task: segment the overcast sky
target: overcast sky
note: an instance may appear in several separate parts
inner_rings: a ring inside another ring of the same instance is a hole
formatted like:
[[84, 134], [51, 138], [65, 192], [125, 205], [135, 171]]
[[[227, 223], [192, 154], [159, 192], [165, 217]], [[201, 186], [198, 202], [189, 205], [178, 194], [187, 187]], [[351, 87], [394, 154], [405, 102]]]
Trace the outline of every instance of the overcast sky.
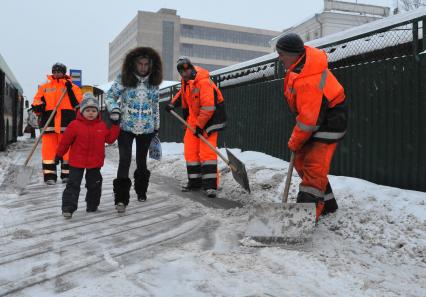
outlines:
[[[324, 0], [264, 0], [260, 1], [240, 0], [221, 0], [207, 1], [191, 0], [179, 1], [157, 0], [75, 0], [71, 1], [59, 0], [0, 0], [0, 52], [24, 89], [24, 93], [31, 102], [38, 84], [45, 80], [46, 74], [50, 73], [52, 64], [59, 61], [74, 69], [82, 69], [83, 84], [103, 84], [107, 82], [108, 60], [108, 45], [136, 14], [138, 10], [157, 12], [161, 7], [175, 9], [180, 17], [280, 31], [297, 23], [322, 10]], [[358, 0], [358, 2], [389, 6], [394, 0]]]

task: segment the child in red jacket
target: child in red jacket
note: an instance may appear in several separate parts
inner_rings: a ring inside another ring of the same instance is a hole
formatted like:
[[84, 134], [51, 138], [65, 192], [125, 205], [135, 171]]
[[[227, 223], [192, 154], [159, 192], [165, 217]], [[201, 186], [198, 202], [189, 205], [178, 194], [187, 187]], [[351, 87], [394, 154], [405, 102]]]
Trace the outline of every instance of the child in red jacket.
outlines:
[[80, 110], [77, 114], [77, 119], [71, 122], [64, 133], [58, 148], [55, 162], [58, 163], [70, 147], [69, 161], [70, 169], [69, 179], [63, 193], [62, 202], [62, 212], [64, 217], [69, 219], [77, 208], [81, 182], [85, 169], [86, 171], [85, 175], [87, 192], [86, 197], [86, 212], [95, 212], [99, 206], [102, 187], [102, 176], [100, 170], [104, 163], [105, 155], [105, 143], [111, 144], [115, 142], [118, 137], [120, 130], [118, 125], [118, 121], [114, 122], [110, 130], [100, 118], [99, 107], [98, 100], [94, 97], [92, 93], [85, 93], [80, 104]]

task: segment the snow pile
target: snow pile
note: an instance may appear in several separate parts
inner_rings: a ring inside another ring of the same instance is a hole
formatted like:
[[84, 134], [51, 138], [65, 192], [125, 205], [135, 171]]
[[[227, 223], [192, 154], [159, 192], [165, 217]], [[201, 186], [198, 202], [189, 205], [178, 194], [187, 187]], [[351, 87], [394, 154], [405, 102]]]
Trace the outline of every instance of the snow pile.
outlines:
[[[369, 290], [373, 288], [381, 296], [398, 296], [400, 291], [405, 296], [424, 296], [424, 285], [419, 285], [426, 275], [426, 193], [381, 186], [359, 179], [346, 177], [330, 176], [330, 180], [340, 208], [338, 212], [327, 216], [322, 219], [315, 234], [315, 250], [309, 260], [328, 267], [324, 272], [327, 276], [318, 271], [309, 271], [309, 267], [301, 268], [307, 272], [323, 276], [325, 280], [339, 278], [345, 279], [357, 286], [355, 278], [365, 277], [369, 280], [360, 285], [367, 291], [359, 294], [349, 294], [351, 287], [339, 288], [335, 293], [340, 296], [367, 296]], [[247, 206], [242, 209], [225, 212], [221, 216], [239, 217], [240, 222], [245, 220], [249, 205], [264, 201], [280, 202], [285, 176], [288, 166], [288, 162], [257, 152], [242, 152], [236, 148], [231, 151], [246, 165], [252, 191], [251, 195], [247, 194], [233, 179], [231, 174], [222, 161], [219, 166], [221, 173], [221, 187], [218, 196], [240, 202]], [[182, 182], [186, 182], [186, 175], [182, 144], [163, 143], [164, 159], [160, 162], [150, 161], [152, 172], [175, 177]], [[290, 202], [294, 201], [300, 179], [294, 171], [290, 193]], [[276, 258], [270, 261], [284, 265], [273, 264], [285, 270], [289, 265], [282, 261], [283, 253], [273, 251]], [[230, 255], [223, 263], [227, 267], [221, 267], [224, 271], [236, 269], [231, 263], [236, 264]], [[400, 286], [407, 281], [417, 283], [418, 287]], [[244, 224], [233, 226], [234, 230], [244, 231]], [[331, 283], [330, 293], [336, 289]], [[304, 266], [308, 263], [292, 263]], [[397, 277], [400, 281], [396, 282], [392, 279]], [[243, 263], [240, 256], [238, 262]]]
[[[234, 154], [245, 163], [253, 194], [248, 194], [233, 180], [231, 171], [220, 161], [221, 183], [219, 197], [241, 202], [243, 208], [227, 210], [206, 207], [170, 189], [170, 185], [158, 183], [162, 176], [175, 178], [186, 183], [186, 170], [183, 158], [183, 145], [178, 143], [163, 143], [163, 159], [159, 161], [149, 160], [149, 166], [155, 181], [149, 186], [147, 203], [137, 203], [133, 195], [125, 216], [117, 216], [112, 204], [112, 180], [116, 175], [118, 155], [117, 145], [107, 146], [107, 162], [102, 169], [104, 194], [99, 213], [85, 214], [83, 202], [71, 221], [64, 221], [60, 214], [60, 199], [63, 189], [62, 183], [52, 187], [34, 186], [37, 190], [20, 197], [0, 195], [0, 242], [3, 261], [0, 277], [0, 292], [6, 292], [17, 287], [19, 296], [203, 296], [325, 296], [372, 296], [395, 296], [414, 297], [425, 296], [426, 288], [426, 193], [381, 186], [355, 178], [331, 176], [330, 180], [340, 207], [339, 211], [323, 218], [316, 229], [311, 245], [304, 249], [260, 248], [245, 247], [239, 244], [247, 226], [247, 211], [253, 203], [264, 201], [279, 202], [288, 163], [262, 153], [231, 149]], [[20, 163], [25, 155], [18, 144], [14, 152], [0, 153], [0, 164]], [[300, 180], [295, 172], [289, 197], [294, 201]], [[0, 174], [6, 174], [3, 166]]]
[[[220, 172], [220, 187], [218, 193], [219, 197], [233, 200], [248, 205], [261, 202], [281, 202], [280, 194], [284, 186], [284, 178], [288, 167], [288, 163], [284, 161], [262, 153], [247, 151], [243, 152], [239, 149], [229, 149], [234, 154], [245, 164], [252, 192], [252, 194], [248, 194], [233, 178], [232, 173], [226, 164], [218, 157], [219, 164], [218, 168]], [[187, 180], [186, 169], [186, 165], [183, 156], [183, 144], [175, 143], [163, 143], [163, 160], [159, 162], [152, 160], [149, 161], [149, 166], [151, 171], [166, 176], [171, 176], [184, 184]], [[296, 185], [300, 180], [295, 171], [293, 174], [293, 185], [290, 190], [290, 197], [295, 197], [298, 188]], [[226, 149], [220, 149], [221, 153], [226, 157]]]

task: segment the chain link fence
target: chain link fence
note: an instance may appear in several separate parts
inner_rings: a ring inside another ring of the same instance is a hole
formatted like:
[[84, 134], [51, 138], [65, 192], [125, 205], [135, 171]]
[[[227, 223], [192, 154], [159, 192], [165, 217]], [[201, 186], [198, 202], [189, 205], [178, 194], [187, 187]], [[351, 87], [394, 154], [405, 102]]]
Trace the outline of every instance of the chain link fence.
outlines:
[[[326, 37], [319, 40], [307, 43], [324, 50], [328, 56], [330, 68], [334, 68], [369, 62], [408, 55], [416, 55], [421, 51], [426, 49], [426, 45], [422, 38], [425, 33], [425, 29], [423, 26], [423, 20], [426, 16], [426, 12], [425, 15], [415, 17], [414, 19], [406, 20], [396, 23], [389, 22], [391, 25], [364, 33], [361, 30], [359, 35], [354, 27], [354, 36], [329, 43], [329, 39]], [[282, 78], [284, 73], [283, 66], [279, 63], [276, 52], [268, 55], [242, 63], [214, 71], [211, 74], [212, 78], [221, 88], [226, 87], [249, 84]], [[386, 24], [386, 19], [381, 20]]]
[[280, 74], [284, 73], [282, 67], [276, 57], [265, 61], [226, 72], [222, 74], [218, 74], [212, 73], [212, 78], [221, 88], [229, 86], [237, 85], [241, 86], [249, 83], [251, 84], [275, 79], [279, 77], [279, 73]]
[[[422, 159], [426, 146], [425, 138], [426, 124], [422, 111], [426, 109], [426, 71], [426, 44], [422, 37], [425, 33], [422, 19], [426, 17], [426, 9], [415, 17], [398, 16], [382, 20], [381, 27], [371, 24], [343, 32], [310, 42], [312, 46], [324, 49], [330, 61], [329, 66], [344, 87], [349, 109], [349, 132], [341, 144], [333, 162], [332, 174], [362, 178], [376, 183], [422, 191], [426, 191], [426, 164]], [[294, 118], [290, 113], [283, 97], [283, 81], [284, 72], [275, 52], [262, 57], [218, 70], [211, 73], [211, 77], [220, 87], [227, 102], [228, 128], [220, 134], [219, 147], [225, 143], [230, 147], [263, 152], [282, 159], [288, 159], [287, 142], [294, 126]], [[182, 141], [182, 129], [170, 115], [164, 112], [161, 115], [162, 128], [159, 136], [166, 141]], [[162, 101], [169, 100], [179, 90], [180, 85], [161, 90]]]
[[374, 61], [390, 58], [413, 54], [415, 41], [413, 38], [413, 24], [411, 23], [395, 27], [372, 33], [367, 36], [332, 45], [324, 46], [320, 47], [327, 53], [329, 62], [332, 68]]
[[[413, 13], [410, 20], [410, 13], [402, 18], [397, 16], [393, 18], [401, 18], [400, 22], [393, 21], [391, 18], [381, 20], [383, 24], [378, 30], [373, 24], [367, 24], [359, 28], [355, 28], [348, 30], [352, 35], [342, 32], [340, 40], [336, 40], [336, 36], [331, 38], [327, 37], [309, 42], [307, 44], [323, 49], [328, 55], [329, 65], [330, 69], [409, 55], [416, 55], [421, 51], [426, 50], [426, 43], [422, 38], [426, 31], [423, 24], [426, 19], [426, 10], [422, 13]], [[227, 67], [211, 72], [211, 78], [220, 88], [241, 86], [283, 78], [284, 70], [281, 64], [278, 60], [276, 52], [270, 54], [248, 61]], [[172, 86], [160, 91], [162, 101], [169, 100], [176, 94], [180, 87], [178, 86]], [[368, 31], [369, 27], [373, 28]]]

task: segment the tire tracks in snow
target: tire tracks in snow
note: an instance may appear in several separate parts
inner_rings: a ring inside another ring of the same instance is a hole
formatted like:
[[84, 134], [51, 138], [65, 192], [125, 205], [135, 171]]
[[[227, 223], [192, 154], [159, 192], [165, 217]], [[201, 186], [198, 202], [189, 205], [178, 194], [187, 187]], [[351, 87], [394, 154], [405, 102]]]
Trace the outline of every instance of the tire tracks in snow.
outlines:
[[[89, 255], [84, 262], [79, 262], [75, 263], [72, 261], [60, 267], [41, 273], [33, 275], [14, 281], [0, 285], [0, 297], [21, 291], [25, 289], [66, 275], [92, 266], [100, 263], [106, 261], [103, 254], [98, 255]], [[147, 235], [142, 238], [131, 243], [128, 243], [122, 246], [112, 248], [108, 251], [112, 259], [118, 257], [143, 249], [144, 249], [179, 238], [196, 231], [200, 223], [196, 220], [192, 219], [183, 223], [178, 228], [172, 229], [161, 230], [156, 233]], [[67, 263], [67, 259], [61, 259], [62, 263]]]

